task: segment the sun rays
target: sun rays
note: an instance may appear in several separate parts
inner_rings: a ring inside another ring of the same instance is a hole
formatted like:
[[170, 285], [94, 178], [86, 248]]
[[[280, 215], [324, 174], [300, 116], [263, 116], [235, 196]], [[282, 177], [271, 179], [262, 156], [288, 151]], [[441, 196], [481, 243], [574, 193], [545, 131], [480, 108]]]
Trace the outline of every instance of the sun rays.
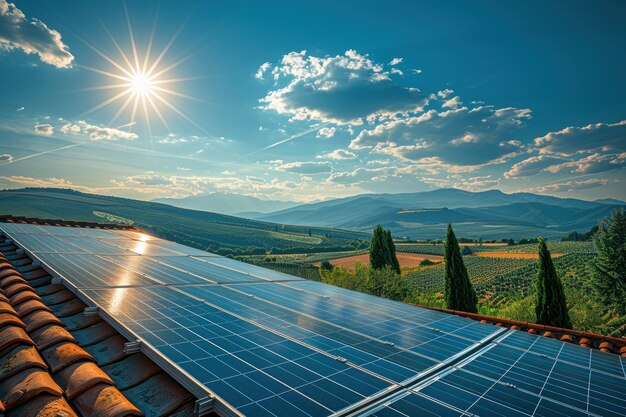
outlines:
[[203, 132], [205, 130], [191, 119], [172, 102], [174, 97], [203, 102], [204, 101], [175, 90], [175, 85], [187, 81], [196, 80], [205, 77], [179, 77], [172, 74], [174, 69], [194, 55], [193, 53], [168, 65], [165, 64], [167, 54], [187, 23], [186, 19], [158, 54], [152, 54], [153, 45], [157, 27], [158, 13], [156, 13], [147, 44], [144, 50], [138, 46], [130, 19], [126, 4], [124, 8], [128, 34], [129, 48], [124, 49], [104, 24], [100, 22], [104, 30], [117, 52], [118, 57], [112, 57], [85, 40], [80, 40], [105, 61], [110, 68], [99, 68], [82, 65], [76, 65], [101, 76], [107, 80], [107, 84], [83, 89], [83, 91], [111, 91], [111, 96], [84, 112], [81, 118], [104, 108], [119, 106], [107, 125], [112, 126], [119, 121], [126, 127], [131, 129], [137, 124], [137, 120], [143, 118], [149, 136], [152, 136], [152, 121], [157, 120], [171, 133], [165, 112], [172, 112]]

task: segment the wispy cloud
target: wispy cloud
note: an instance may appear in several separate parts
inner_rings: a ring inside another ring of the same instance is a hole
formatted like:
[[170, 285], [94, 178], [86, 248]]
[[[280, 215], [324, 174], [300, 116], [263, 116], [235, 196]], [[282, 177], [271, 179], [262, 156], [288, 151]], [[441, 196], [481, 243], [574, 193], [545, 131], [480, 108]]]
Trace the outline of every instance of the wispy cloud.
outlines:
[[37, 124], [34, 126], [34, 130], [37, 135], [49, 136], [53, 134], [54, 133], [54, 129], [52, 125], [48, 124]]

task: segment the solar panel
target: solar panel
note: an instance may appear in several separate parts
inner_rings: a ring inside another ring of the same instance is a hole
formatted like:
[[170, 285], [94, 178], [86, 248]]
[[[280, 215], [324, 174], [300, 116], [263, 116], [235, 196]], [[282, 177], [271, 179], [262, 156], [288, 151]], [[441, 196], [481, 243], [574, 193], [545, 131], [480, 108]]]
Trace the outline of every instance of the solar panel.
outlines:
[[20, 224], [0, 224], [0, 228], [19, 245], [35, 255], [52, 274], [61, 278], [85, 301], [100, 308], [104, 317], [123, 334], [142, 342], [143, 349], [198, 396], [209, 394], [243, 414], [251, 416], [308, 416], [353, 415], [388, 417], [424, 415], [488, 415], [527, 416], [626, 415], [626, 363], [619, 356], [442, 313], [283, 274], [135, 232], [69, 228]]
[[269, 415], [312, 416], [329, 415], [392, 387], [391, 383], [363, 371], [347, 363], [343, 363], [332, 356], [317, 351], [239, 318], [233, 314], [196, 300], [173, 288], [130, 288], [119, 290], [86, 290], [85, 293], [145, 341], [174, 359], [176, 364], [202, 384], [244, 413], [250, 415]]

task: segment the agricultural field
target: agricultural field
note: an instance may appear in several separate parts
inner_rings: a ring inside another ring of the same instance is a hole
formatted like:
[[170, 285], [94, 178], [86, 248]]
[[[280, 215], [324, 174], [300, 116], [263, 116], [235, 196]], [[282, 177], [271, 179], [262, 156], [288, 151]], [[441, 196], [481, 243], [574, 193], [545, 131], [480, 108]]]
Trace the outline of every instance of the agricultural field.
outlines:
[[[397, 257], [401, 268], [414, 268], [419, 266], [422, 261], [428, 259], [434, 262], [438, 262], [443, 261], [443, 256], [433, 255], [426, 255], [410, 253], [397, 253]], [[357, 263], [365, 264], [369, 264], [369, 253], [363, 253], [365, 254], [355, 255], [330, 260], [330, 263], [335, 266], [341, 266], [349, 269], [353, 269]]]

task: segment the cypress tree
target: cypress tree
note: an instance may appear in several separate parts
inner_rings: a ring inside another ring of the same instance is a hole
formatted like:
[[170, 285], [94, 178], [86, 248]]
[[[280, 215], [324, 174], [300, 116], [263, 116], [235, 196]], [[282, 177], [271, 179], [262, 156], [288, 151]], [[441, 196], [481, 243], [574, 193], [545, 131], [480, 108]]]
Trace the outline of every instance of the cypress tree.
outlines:
[[602, 220], [594, 233], [593, 229], [587, 234], [593, 237], [594, 245], [598, 253], [593, 263], [593, 269], [592, 282], [599, 295], [606, 306], [617, 311], [621, 315], [626, 314], [626, 212], [622, 209], [614, 211], [610, 217]]
[[389, 250], [390, 266], [397, 274], [401, 273], [398, 259], [396, 253], [395, 245], [390, 231], [388, 228], [385, 233], [387, 242], [388, 252]]
[[539, 257], [538, 262], [538, 270], [534, 285], [535, 287], [535, 304], [536, 320], [538, 324], [548, 325], [565, 328], [571, 328], [571, 324], [568, 312], [564, 290], [560, 279], [557, 274], [552, 261], [551, 256], [544, 239], [540, 238], [538, 252]]
[[381, 225], [377, 225], [374, 231], [370, 244], [370, 264], [373, 269], [380, 269], [384, 268], [385, 264], [385, 252], [386, 240], [384, 235], [384, 231]]
[[454, 233], [451, 224], [448, 225], [446, 240], [444, 242], [444, 259], [445, 263], [444, 276], [444, 292], [446, 303], [448, 309], [464, 311], [473, 313], [477, 313], [477, 297], [469, 278], [461, 253], [458, 242]]

